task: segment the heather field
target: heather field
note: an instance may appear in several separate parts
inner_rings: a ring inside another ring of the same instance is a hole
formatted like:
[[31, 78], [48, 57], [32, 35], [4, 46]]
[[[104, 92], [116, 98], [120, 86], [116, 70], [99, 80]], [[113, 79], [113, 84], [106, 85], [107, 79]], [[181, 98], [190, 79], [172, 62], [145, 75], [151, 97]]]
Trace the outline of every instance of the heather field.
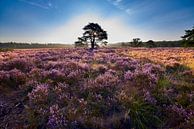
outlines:
[[21, 129], [25, 128], [30, 129], [46, 129], [118, 129], [154, 129], [159, 128], [166, 129], [170, 128], [177, 129], [192, 129], [194, 126], [194, 49], [189, 48], [103, 48], [93, 51], [82, 48], [67, 48], [65, 49], [34, 49], [16, 50], [4, 52], [0, 52], [0, 128]]

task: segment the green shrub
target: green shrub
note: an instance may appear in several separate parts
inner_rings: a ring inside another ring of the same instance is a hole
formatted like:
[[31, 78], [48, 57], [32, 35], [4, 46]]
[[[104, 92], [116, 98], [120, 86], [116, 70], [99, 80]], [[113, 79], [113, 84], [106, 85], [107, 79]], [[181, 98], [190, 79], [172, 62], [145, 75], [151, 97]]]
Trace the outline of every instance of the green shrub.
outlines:
[[[139, 100], [133, 100], [130, 104], [128, 108], [129, 108], [127, 114], [129, 115], [131, 122], [133, 128], [142, 129], [157, 128], [161, 122], [161, 121], [156, 114], [156, 108], [154, 106]], [[149, 123], [152, 122], [152, 124]]]

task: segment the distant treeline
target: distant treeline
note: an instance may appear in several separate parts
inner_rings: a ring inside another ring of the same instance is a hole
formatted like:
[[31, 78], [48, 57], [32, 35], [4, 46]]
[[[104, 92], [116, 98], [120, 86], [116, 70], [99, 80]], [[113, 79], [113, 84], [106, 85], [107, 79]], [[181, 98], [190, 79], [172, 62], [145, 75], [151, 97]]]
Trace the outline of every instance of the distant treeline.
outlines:
[[[154, 41], [150, 40], [146, 42], [124, 42], [108, 44], [108, 47], [151, 47], [149, 48], [154, 47], [185, 47], [185, 46], [182, 40], [178, 41]], [[2, 49], [26, 49], [43, 48], [69, 48], [74, 47], [74, 45], [68, 44], [58, 44], [50, 43], [46, 44], [34, 43], [19, 43], [13, 42], [1, 43], [0, 41], [0, 48], [2, 52]], [[194, 47], [194, 46], [192, 46], [190, 47]]]
[[61, 48], [72, 47], [72, 45], [64, 44], [58, 44], [50, 43], [46, 44], [34, 43], [19, 43], [13, 42], [1, 43], [0, 41], [0, 49], [25, 49], [40, 48]]
[[134, 42], [122, 42], [113, 44], [109, 44], [109, 46], [114, 47], [184, 47], [183, 41], [179, 40], [181, 41], [153, 41], [151, 40], [147, 42], [139, 42], [139, 44], [137, 45], [135, 44], [134, 46]]
[[154, 42], [157, 48], [158, 47], [182, 47], [183, 45], [183, 41], [181, 40], [179, 41], [158, 41]]

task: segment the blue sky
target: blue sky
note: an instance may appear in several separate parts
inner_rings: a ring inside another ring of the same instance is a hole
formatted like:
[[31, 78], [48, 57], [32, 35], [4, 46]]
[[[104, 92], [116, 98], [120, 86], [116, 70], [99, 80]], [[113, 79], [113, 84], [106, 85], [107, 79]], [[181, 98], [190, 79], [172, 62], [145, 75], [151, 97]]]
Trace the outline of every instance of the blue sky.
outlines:
[[83, 26], [90, 22], [98, 22], [108, 33], [109, 37], [108, 42], [130, 41], [133, 38], [139, 37], [144, 41], [151, 39], [154, 40], [179, 40], [180, 36], [184, 34], [184, 30], [191, 28], [194, 24], [194, 0], [0, 0], [0, 41], [32, 42], [48, 43], [73, 43], [83, 32], [82, 30]]

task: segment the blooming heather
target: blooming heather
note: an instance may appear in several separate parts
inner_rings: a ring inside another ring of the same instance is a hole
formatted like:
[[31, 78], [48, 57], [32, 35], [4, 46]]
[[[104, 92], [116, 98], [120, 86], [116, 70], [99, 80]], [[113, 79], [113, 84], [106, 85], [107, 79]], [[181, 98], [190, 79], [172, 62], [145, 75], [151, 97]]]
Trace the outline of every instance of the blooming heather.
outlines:
[[193, 74], [194, 50], [186, 48], [153, 48], [149, 49], [145, 48], [105, 48], [91, 51], [83, 48], [65, 48], [63, 49], [44, 49], [18, 50], [0, 53], [0, 120], [0, 128], [35, 128], [62, 129], [66, 128], [75, 129], [109, 129], [118, 128], [122, 129], [135, 128], [139, 129], [148, 128], [193, 128], [192, 124], [194, 116], [193, 105], [193, 85], [194, 79]]
[[67, 126], [66, 120], [59, 108], [58, 105], [54, 105], [50, 107], [50, 115], [48, 119], [48, 123], [47, 121], [48, 128], [53, 129], [59, 128], [60, 129], [65, 128], [65, 126]]
[[39, 84], [41, 85], [37, 85], [35, 89], [33, 89], [31, 93], [28, 94], [28, 95], [30, 102], [35, 103], [43, 103], [47, 101], [48, 93], [49, 93], [48, 89], [48, 85], [46, 84]]

